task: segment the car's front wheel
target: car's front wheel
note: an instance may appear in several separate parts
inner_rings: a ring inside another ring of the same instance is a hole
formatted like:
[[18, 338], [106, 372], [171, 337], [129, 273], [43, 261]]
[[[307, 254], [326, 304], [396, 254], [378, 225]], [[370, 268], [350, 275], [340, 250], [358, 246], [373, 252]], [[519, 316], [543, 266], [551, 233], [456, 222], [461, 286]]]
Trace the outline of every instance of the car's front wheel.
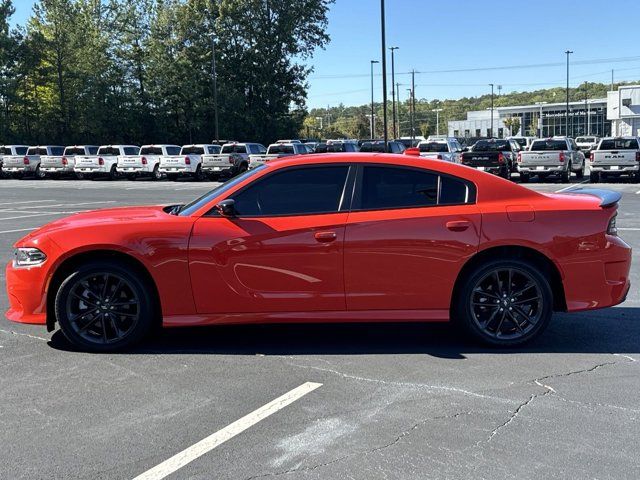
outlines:
[[496, 346], [515, 346], [529, 341], [541, 333], [548, 324], [552, 316], [553, 294], [545, 275], [535, 266], [527, 261], [516, 259], [488, 261], [473, 270], [464, 280], [453, 310], [454, 318], [462, 323], [470, 334], [485, 343]]
[[62, 281], [55, 298], [55, 315], [65, 337], [75, 346], [84, 351], [99, 352], [115, 351], [130, 347], [147, 335], [151, 328], [156, 311], [150, 287], [144, 279], [127, 265], [117, 261], [92, 261], [84, 264], [73, 271]]

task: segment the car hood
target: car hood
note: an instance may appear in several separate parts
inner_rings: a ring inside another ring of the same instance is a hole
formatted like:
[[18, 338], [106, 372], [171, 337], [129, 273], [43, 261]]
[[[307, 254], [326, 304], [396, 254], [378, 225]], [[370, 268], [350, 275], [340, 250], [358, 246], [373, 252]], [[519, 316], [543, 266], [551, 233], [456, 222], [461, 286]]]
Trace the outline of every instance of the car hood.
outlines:
[[96, 226], [110, 225], [117, 229], [118, 224], [136, 222], [156, 221], [167, 218], [169, 214], [163, 210], [167, 207], [163, 205], [150, 206], [122, 207], [81, 212], [56, 220], [45, 225], [32, 232], [17, 242], [17, 244], [26, 242], [34, 238], [66, 230]]

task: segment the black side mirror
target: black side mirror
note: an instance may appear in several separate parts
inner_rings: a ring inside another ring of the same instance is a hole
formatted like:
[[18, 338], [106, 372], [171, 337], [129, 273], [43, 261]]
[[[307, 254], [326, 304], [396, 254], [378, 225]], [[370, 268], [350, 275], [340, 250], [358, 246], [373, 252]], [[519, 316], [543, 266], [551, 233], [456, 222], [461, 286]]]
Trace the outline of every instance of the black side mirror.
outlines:
[[222, 216], [227, 217], [233, 217], [236, 215], [235, 206], [235, 201], [232, 199], [227, 199], [222, 201], [215, 206], [216, 211]]

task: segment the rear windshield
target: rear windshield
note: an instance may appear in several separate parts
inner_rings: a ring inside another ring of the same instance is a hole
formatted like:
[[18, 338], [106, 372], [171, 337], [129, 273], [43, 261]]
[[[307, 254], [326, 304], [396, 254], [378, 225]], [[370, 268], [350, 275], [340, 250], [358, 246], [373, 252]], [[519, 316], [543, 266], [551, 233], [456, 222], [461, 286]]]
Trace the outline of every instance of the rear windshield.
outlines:
[[204, 148], [200, 146], [194, 146], [190, 147], [183, 147], [181, 151], [181, 155], [191, 155], [189, 154], [198, 155], [202, 155], [206, 152], [204, 152]]
[[363, 143], [360, 149], [361, 152], [384, 152], [384, 144], [383, 142], [377, 143], [370, 142], [366, 142], [364, 143]]
[[554, 140], [551, 139], [547, 140], [539, 140], [533, 142], [530, 151], [556, 151], [567, 150], [567, 142], [564, 140]]
[[635, 150], [639, 149], [638, 143], [636, 139], [606, 139], [601, 142], [599, 149], [602, 150]]
[[278, 144], [280, 145], [273, 145], [269, 146], [267, 154], [295, 154], [293, 145], [284, 145]]
[[106, 147], [100, 147], [97, 153], [99, 155], [111, 156], [115, 156], [120, 155], [120, 151], [119, 148], [115, 147], [110, 147], [104, 146]]
[[0, 147], [0, 155], [12, 155], [11, 149], [9, 148], [4, 147]]
[[428, 143], [423, 143], [418, 145], [419, 151], [422, 152], [448, 152], [448, 147], [447, 143], [441, 142], [430, 142]]
[[47, 148], [30, 147], [27, 152], [27, 155], [31, 156], [32, 155], [47, 155]]
[[244, 154], [248, 153], [245, 145], [224, 145], [221, 150], [221, 153], [224, 154], [235, 153]]
[[596, 141], [595, 137], [577, 137], [576, 140], [577, 143], [592, 143]]
[[67, 147], [64, 152], [64, 155], [68, 156], [81, 155], [85, 155], [85, 149], [81, 147]]
[[142, 147], [140, 151], [140, 155], [161, 155], [163, 154], [162, 149], [161, 147]]
[[472, 151], [477, 152], [488, 152], [509, 151], [511, 150], [510, 145], [507, 141], [481, 141], [476, 142], [472, 148]]

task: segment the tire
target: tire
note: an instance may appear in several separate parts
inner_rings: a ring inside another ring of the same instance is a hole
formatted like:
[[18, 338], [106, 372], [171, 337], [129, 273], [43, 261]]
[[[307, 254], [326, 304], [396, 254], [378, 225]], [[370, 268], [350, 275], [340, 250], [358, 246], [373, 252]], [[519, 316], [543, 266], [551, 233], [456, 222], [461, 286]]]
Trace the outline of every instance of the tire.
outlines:
[[118, 171], [117, 173], [116, 165], [113, 165], [110, 170], [108, 176], [108, 178], [111, 182], [120, 178], [120, 175]]
[[570, 170], [562, 172], [560, 177], [561, 183], [569, 183], [570, 179]]
[[576, 178], [579, 179], [583, 179], [585, 174], [585, 167], [584, 162], [581, 167], [576, 173]]
[[527, 173], [520, 173], [520, 181], [523, 183], [528, 183], [530, 180], [530, 175]]
[[600, 181], [600, 174], [597, 172], [591, 172], [589, 177], [590, 179], [590, 183], [599, 183]]
[[198, 165], [194, 174], [193, 177], [195, 180], [196, 181], [203, 181], [206, 179], [206, 175], [202, 170], [201, 165]]
[[459, 322], [472, 337], [488, 345], [503, 347], [510, 347], [523, 344], [530, 341], [544, 331], [551, 319], [553, 308], [553, 294], [546, 275], [530, 262], [519, 259], [498, 259], [486, 262], [478, 266], [464, 278], [458, 296], [454, 301], [453, 312], [454, 319]]
[[46, 177], [46, 173], [42, 171], [41, 172], [40, 165], [37, 165], [34, 174], [34, 178], [40, 180], [45, 179]]
[[129, 348], [144, 338], [150, 331], [158, 309], [154, 304], [151, 287], [143, 278], [122, 262], [98, 260], [85, 263], [77, 268], [66, 277], [58, 289], [55, 299], [55, 316], [65, 337], [76, 347], [84, 351], [93, 352], [110, 352]]
[[504, 167], [500, 170], [499, 175], [499, 176], [505, 179], [510, 180], [511, 176], [511, 173], [509, 168], [508, 167]]
[[152, 175], [153, 180], [157, 181], [162, 179], [163, 178], [163, 174], [159, 171], [159, 164], [156, 164], [153, 170]]
[[86, 175], [80, 172], [74, 172], [76, 179], [81, 180], [87, 179]]

